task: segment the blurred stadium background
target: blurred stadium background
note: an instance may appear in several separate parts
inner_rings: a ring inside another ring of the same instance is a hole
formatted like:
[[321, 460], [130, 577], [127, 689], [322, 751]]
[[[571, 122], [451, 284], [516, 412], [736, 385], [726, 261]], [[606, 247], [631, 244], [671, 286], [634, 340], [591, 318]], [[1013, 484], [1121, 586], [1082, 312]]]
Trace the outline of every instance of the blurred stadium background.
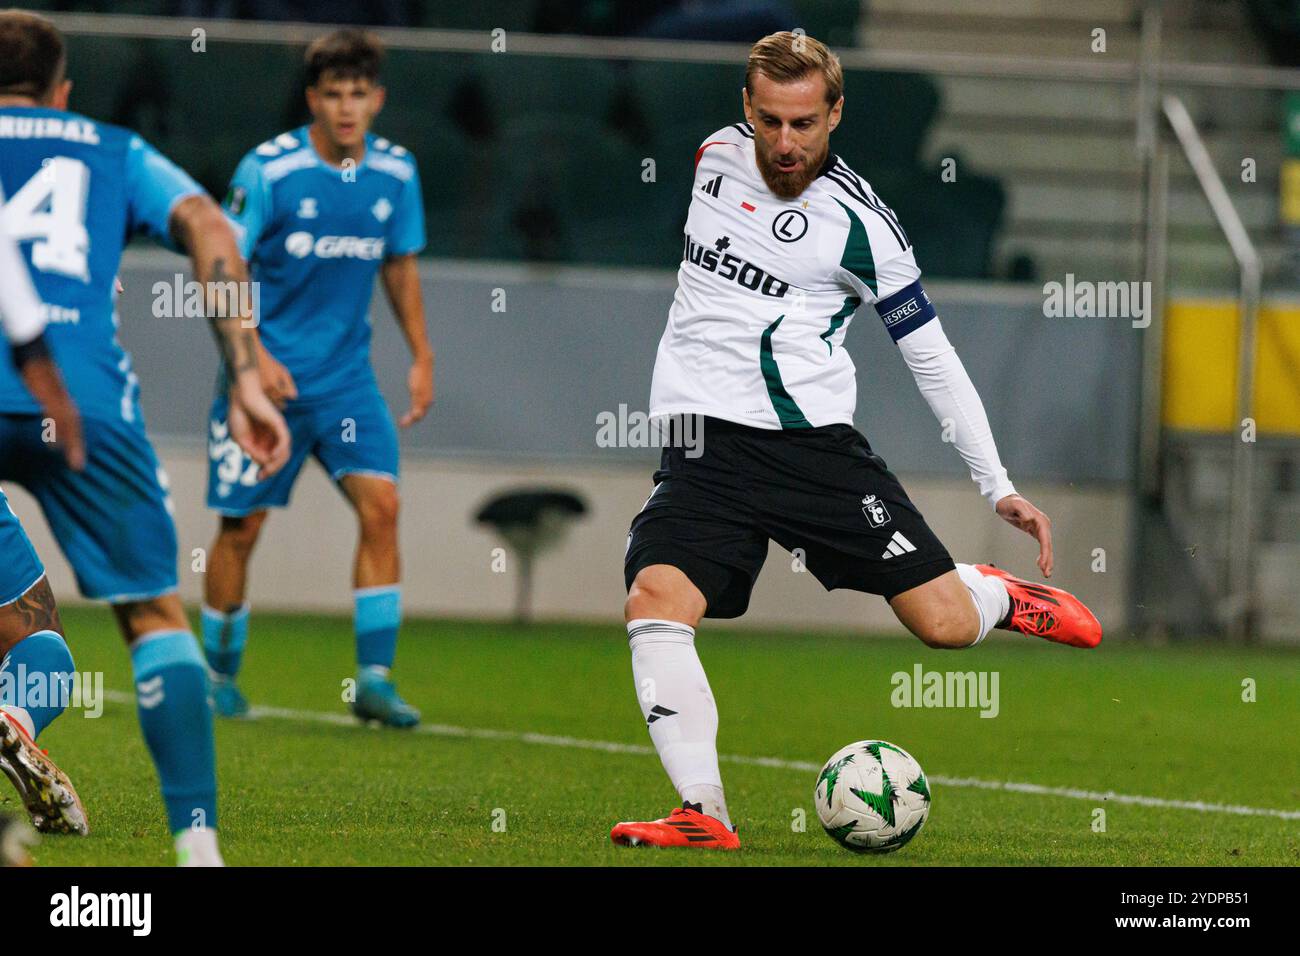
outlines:
[[[498, 537], [474, 516], [497, 493], [538, 486], [573, 491], [588, 510], [537, 567], [533, 603], [538, 617], [614, 621], [621, 611], [624, 533], [650, 489], [655, 449], [601, 447], [598, 416], [645, 411], [656, 344], [673, 294], [695, 149], [709, 132], [737, 120], [747, 44], [774, 29], [799, 28], [833, 45], [847, 67], [846, 118], [830, 144], [900, 213], [946, 328], [981, 392], [1013, 481], [1055, 520], [1059, 582], [1096, 607], [1112, 639], [1202, 636], [1300, 643], [1300, 241], [1300, 1], [1290, 0], [771, 0], [308, 3], [301, 2], [36, 2], [68, 34], [73, 109], [138, 130], [220, 197], [244, 151], [305, 119], [300, 74], [302, 48], [329, 23], [369, 23], [387, 43], [389, 100], [375, 131], [409, 148], [420, 163], [431, 240], [422, 265], [437, 366], [438, 400], [430, 419], [403, 436], [405, 604], [412, 614], [492, 618], [513, 613], [516, 563], [491, 574]], [[150, 431], [168, 469], [181, 540], [183, 597], [198, 601], [202, 576], [185, 571], [210, 544], [216, 518], [203, 508], [206, 420], [216, 357], [203, 322], [152, 317], [153, 284], [172, 281], [183, 260], [143, 245], [123, 260], [122, 338], [134, 355]], [[858, 426], [899, 475], [954, 555], [1032, 571], [1031, 543], [991, 516], [869, 311], [849, 335], [859, 374]], [[257, 608], [347, 611], [354, 529], [325, 477], [314, 467], [264, 533], [250, 594]], [[884, 603], [821, 588], [774, 551], [742, 626], [789, 626], [884, 631], [898, 627]], [[1047, 317], [1044, 284], [1068, 279], [1105, 283], [1150, 281], [1155, 306], [1148, 329], [1121, 318]], [[391, 405], [405, 407], [405, 351], [380, 296], [375, 297], [375, 365]], [[47, 561], [59, 600], [71, 603], [76, 588], [30, 498], [12, 487], [14, 504]]]

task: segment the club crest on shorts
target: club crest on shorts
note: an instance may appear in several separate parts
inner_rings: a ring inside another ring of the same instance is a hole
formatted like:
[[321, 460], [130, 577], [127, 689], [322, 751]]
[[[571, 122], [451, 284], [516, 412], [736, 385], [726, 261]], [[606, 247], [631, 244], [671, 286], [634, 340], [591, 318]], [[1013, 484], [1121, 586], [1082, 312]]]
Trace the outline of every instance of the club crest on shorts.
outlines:
[[868, 494], [862, 500], [862, 509], [864, 514], [873, 527], [881, 527], [890, 521], [891, 517], [884, 505], [874, 494]]

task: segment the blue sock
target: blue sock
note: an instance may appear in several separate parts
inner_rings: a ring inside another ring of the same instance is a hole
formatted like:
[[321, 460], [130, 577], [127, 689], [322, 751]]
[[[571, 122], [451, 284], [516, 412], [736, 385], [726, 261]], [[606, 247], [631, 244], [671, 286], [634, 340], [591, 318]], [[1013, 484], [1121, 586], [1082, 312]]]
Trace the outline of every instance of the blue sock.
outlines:
[[33, 725], [33, 739], [62, 713], [68, 702], [72, 687], [72, 677], [75, 667], [71, 653], [63, 637], [49, 629], [33, 633], [19, 641], [0, 664], [0, 706], [25, 710]]
[[216, 828], [216, 780], [212, 717], [208, 702], [208, 676], [196, 639], [188, 631], [155, 632], [132, 645], [131, 652], [137, 695], [138, 715], [145, 740], [158, 772], [171, 833], [199, 826]]
[[398, 630], [401, 618], [401, 584], [362, 588], [354, 591], [355, 606], [354, 621], [358, 669], [376, 666], [391, 669], [395, 656]]
[[248, 634], [249, 605], [245, 603], [232, 612], [226, 613], [214, 610], [204, 605], [201, 609], [201, 617], [204, 649], [208, 664], [212, 670], [221, 675], [235, 677], [239, 671]]

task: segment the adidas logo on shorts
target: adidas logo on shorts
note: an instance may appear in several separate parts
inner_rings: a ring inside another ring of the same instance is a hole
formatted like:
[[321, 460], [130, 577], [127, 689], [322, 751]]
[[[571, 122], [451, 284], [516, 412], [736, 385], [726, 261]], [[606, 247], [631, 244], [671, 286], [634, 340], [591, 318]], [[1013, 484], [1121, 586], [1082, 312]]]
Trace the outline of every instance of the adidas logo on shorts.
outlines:
[[915, 546], [903, 535], [899, 532], [895, 532], [890, 540], [886, 549], [882, 555], [882, 559], [887, 559], [917, 550]]

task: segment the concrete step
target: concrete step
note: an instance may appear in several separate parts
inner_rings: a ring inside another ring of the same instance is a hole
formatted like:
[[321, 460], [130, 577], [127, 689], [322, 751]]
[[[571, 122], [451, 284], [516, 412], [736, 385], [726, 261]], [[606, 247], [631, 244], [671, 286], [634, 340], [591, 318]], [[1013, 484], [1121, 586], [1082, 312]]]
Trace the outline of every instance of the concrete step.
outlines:
[[941, 118], [996, 117], [1023, 121], [1060, 122], [1062, 117], [1069, 117], [1072, 124], [1092, 120], [1132, 122], [1138, 106], [1134, 87], [1103, 83], [1087, 83], [1076, 81], [1037, 81], [1024, 79], [944, 76], [936, 78], [941, 91]]
[[[1067, 221], [1074, 226], [1103, 225], [1134, 227], [1145, 221], [1145, 213], [1138, 195], [1131, 191], [1113, 188], [1106, 184], [1009, 181], [1003, 180], [1008, 192], [1007, 220], [1011, 223]], [[1278, 222], [1276, 187], [1270, 190], [1266, 184], [1256, 184], [1252, 187], [1229, 188], [1229, 192], [1245, 226], [1253, 238], [1266, 235]], [[1185, 185], [1171, 184], [1168, 205], [1168, 220], [1172, 230], [1182, 226], [1218, 227], [1198, 184], [1192, 182]]]
[[[1016, 129], [1009, 124], [975, 124], [942, 120], [935, 125], [922, 152], [935, 165], [942, 157], [955, 155], [974, 170], [1012, 180], [1017, 170], [1115, 174], [1141, 174], [1132, 128], [1116, 127], [1110, 130], [1066, 129], [1052, 136], [1035, 129]], [[1283, 153], [1279, 136], [1259, 134], [1245, 144], [1237, 134], [1213, 132], [1204, 133], [1207, 149], [1225, 181], [1234, 177], [1239, 181], [1241, 160], [1246, 155], [1256, 160], [1258, 178], [1262, 184], [1265, 170], [1275, 182]], [[1170, 168], [1172, 178], [1191, 173], [1180, 152], [1172, 157]], [[857, 169], [860, 174], [870, 179], [869, 170]], [[855, 158], [847, 154], [844, 159], [852, 166]]]
[[[1133, 239], [1117, 239], [1106, 236], [1053, 235], [1010, 228], [1001, 236], [995, 248], [994, 259], [997, 274], [1006, 276], [1011, 260], [1019, 255], [1028, 255], [1036, 264], [1040, 282], [1058, 279], [1069, 272], [1081, 277], [1138, 278], [1141, 264], [1139, 243]], [[1239, 270], [1225, 244], [1213, 242], [1172, 242], [1169, 251], [1169, 280], [1173, 288], [1200, 292], [1217, 289], [1230, 293], [1239, 283]], [[1271, 289], [1296, 288], [1289, 271], [1289, 247], [1277, 241], [1259, 246], [1265, 269], [1265, 285]], [[920, 266], [925, 270], [925, 249], [917, 249]]]
[[[989, 25], [988, 31], [978, 29], [978, 25], [952, 18], [938, 18], [932, 23], [918, 22], [909, 17], [896, 19], [873, 16], [860, 32], [863, 47], [894, 51], [913, 51], [922, 56], [932, 53], [954, 53], [1047, 58], [1074, 58], [1105, 57], [1109, 62], [1132, 63], [1138, 59], [1140, 43], [1139, 32], [1133, 27], [1080, 23], [1045, 33], [1042, 21], [1009, 20]], [[1167, 34], [1162, 45], [1162, 59], [1167, 62], [1232, 63], [1260, 63], [1261, 51], [1252, 35], [1236, 28], [1185, 29], [1172, 35]], [[1093, 53], [1091, 30], [1097, 25], [1106, 29], [1106, 53]]]
[[[1119, 23], [1137, 23], [1142, 5], [1139, 0], [1072, 0], [1068, 4], [1056, 0], [870, 0], [864, 7], [864, 17], [869, 21], [872, 17], [906, 14], [922, 15], [938, 18], [957, 15], [995, 19], [1006, 18], [1031, 18], [1061, 22], [1073, 21], [1091, 23], [1102, 26]], [[1165, 0], [1163, 17], [1169, 27], [1202, 22], [1205, 16], [1203, 0]], [[1233, 5], [1214, 4], [1229, 7], [1221, 15], [1224, 23], [1242, 19], [1242, 12]]]
[[[1032, 124], [1056, 124], [1047, 128], [1062, 133], [1061, 120], [1067, 116], [1071, 130], [1095, 122], [1107, 127], [1117, 123], [1133, 128], [1137, 107], [1137, 94], [1134, 86], [1073, 80], [1033, 81], [1023, 79], [943, 76], [935, 78], [940, 89], [941, 105], [940, 119], [989, 124], [993, 118]], [[1182, 99], [1202, 132], [1208, 129], [1239, 129], [1274, 132], [1281, 128], [1281, 107], [1278, 94], [1271, 91], [1180, 88], [1173, 90]], [[853, 72], [848, 73], [846, 107], [852, 108]]]

